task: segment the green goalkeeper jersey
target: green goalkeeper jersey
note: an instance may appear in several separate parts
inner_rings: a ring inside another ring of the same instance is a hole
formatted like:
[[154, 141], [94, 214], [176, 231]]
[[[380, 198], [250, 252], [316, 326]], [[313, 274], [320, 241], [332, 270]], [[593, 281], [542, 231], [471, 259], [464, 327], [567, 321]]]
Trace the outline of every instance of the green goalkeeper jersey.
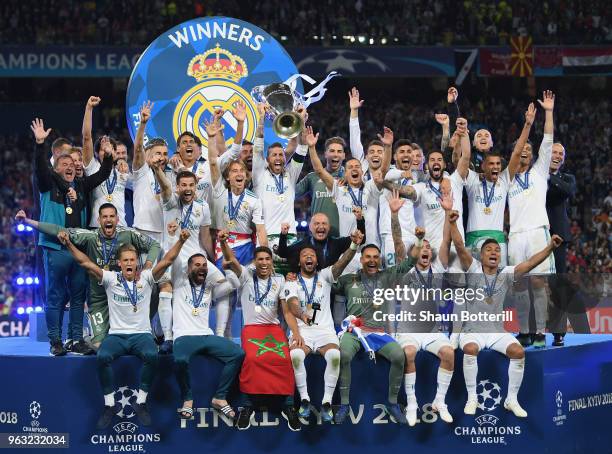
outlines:
[[[120, 271], [116, 254], [119, 247], [124, 244], [132, 244], [140, 254], [147, 254], [147, 260], [153, 263], [157, 260], [160, 252], [160, 244], [148, 236], [128, 227], [116, 226], [116, 242], [112, 239], [104, 239], [104, 245], [106, 249], [107, 262], [105, 264], [103, 249], [103, 236], [100, 228], [92, 230], [77, 228], [64, 228], [54, 224], [39, 222], [38, 230], [44, 233], [55, 236], [62, 230], [69, 232], [71, 242], [88, 256], [98, 267], [114, 271]], [[107, 299], [104, 287], [98, 284], [95, 279], [89, 279], [89, 305], [93, 306], [101, 304], [107, 304]]]
[[[408, 257], [399, 264], [381, 271], [371, 277], [364, 274], [361, 269], [358, 273], [344, 275], [340, 277], [334, 287], [336, 291], [346, 297], [347, 314], [362, 318], [363, 325], [370, 328], [386, 328], [386, 322], [382, 320], [380, 316], [375, 319], [374, 313], [380, 311], [384, 314], [395, 313], [395, 300], [384, 298], [384, 289], [394, 289], [400, 282], [399, 277], [409, 271], [414, 264], [413, 257]], [[374, 304], [375, 296], [378, 304]]]
[[[330, 224], [330, 237], [339, 237], [339, 221], [338, 208], [331, 194], [328, 190], [325, 184], [315, 172], [311, 172], [299, 181], [296, 187], [296, 199], [301, 197], [309, 193], [311, 194], [310, 217], [317, 213], [323, 213], [328, 217]], [[344, 168], [340, 167], [337, 171], [331, 174], [335, 178], [341, 178], [344, 174]]]

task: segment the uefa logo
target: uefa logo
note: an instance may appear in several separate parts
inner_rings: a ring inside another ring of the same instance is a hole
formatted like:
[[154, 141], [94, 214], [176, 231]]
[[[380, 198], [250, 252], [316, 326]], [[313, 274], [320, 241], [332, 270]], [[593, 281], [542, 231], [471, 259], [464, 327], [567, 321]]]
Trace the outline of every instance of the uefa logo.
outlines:
[[39, 418], [42, 412], [42, 408], [40, 403], [36, 401], [32, 401], [29, 406], [29, 412], [31, 417], [36, 420]]

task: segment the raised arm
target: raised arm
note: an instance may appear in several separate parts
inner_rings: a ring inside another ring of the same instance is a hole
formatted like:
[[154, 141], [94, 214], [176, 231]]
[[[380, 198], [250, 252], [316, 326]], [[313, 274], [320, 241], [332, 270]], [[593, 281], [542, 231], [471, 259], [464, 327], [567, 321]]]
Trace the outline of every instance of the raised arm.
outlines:
[[34, 135], [36, 144], [35, 151], [35, 176], [38, 184], [38, 188], [41, 193], [49, 191], [53, 186], [53, 171], [47, 158], [44, 143], [46, 139], [52, 130], [51, 127], [45, 131], [43, 119], [34, 119], [30, 127]]
[[140, 109], [140, 122], [137, 131], [134, 143], [134, 151], [132, 165], [132, 170], [136, 172], [138, 170], [146, 163], [144, 147], [144, 133], [146, 128], [146, 124], [149, 120], [151, 116], [151, 111], [153, 107], [153, 103], [150, 101], [146, 101]]
[[530, 103], [526, 112], [525, 113], [525, 122], [520, 135], [514, 146], [508, 165], [509, 178], [511, 182], [520, 166], [520, 156], [529, 137], [530, 131], [536, 115], [536, 109], [534, 104]]
[[206, 225], [207, 226], [200, 226], [199, 235], [199, 241], [200, 245], [206, 252], [209, 258], [214, 259], [215, 255], [214, 250], [213, 243], [210, 231], [210, 226]]
[[103, 270], [92, 261], [71, 242], [69, 234], [67, 231], [62, 231], [58, 233], [57, 237], [60, 243], [64, 245], [80, 266], [84, 268], [90, 276], [94, 277], [99, 282], [101, 282], [103, 275]]
[[319, 132], [315, 135], [311, 126], [307, 126], [306, 129], [307, 134], [306, 136], [306, 140], [308, 147], [311, 164], [315, 173], [319, 176], [329, 191], [332, 191], [334, 184], [334, 179], [330, 173], [324, 167], [316, 151], [316, 144], [319, 137]]
[[547, 90], [543, 92], [543, 99], [538, 101], [542, 107], [545, 111], [545, 115], [544, 134], [554, 134], [554, 124], [553, 113], [555, 98], [554, 92]]
[[392, 158], [392, 149], [394, 137], [393, 131], [389, 128], [385, 126], [383, 129], [383, 135], [378, 134], [378, 138], [382, 141], [384, 145], [384, 149], [383, 160], [381, 165], [380, 170], [383, 176], [388, 172], [391, 162]]
[[465, 246], [464, 241], [458, 228], [456, 222], [460, 217], [458, 211], [452, 210], [448, 215], [448, 219], [449, 221], [451, 238], [454, 244], [464, 272], [468, 270], [472, 263], [473, 258], [469, 250]]
[[443, 229], [443, 238], [438, 253], [438, 255], [440, 262], [444, 268], [448, 267], [450, 251], [451, 241], [452, 241], [451, 236], [450, 215], [453, 205], [452, 193], [445, 192], [442, 197], [441, 205], [445, 212], [445, 219]]
[[113, 163], [112, 146], [107, 136], [103, 141], [101, 141], [99, 154], [101, 162], [101, 165], [97, 172], [85, 177], [83, 180], [83, 188], [86, 193], [91, 191], [108, 179], [113, 168]]
[[357, 249], [362, 242], [363, 242], [364, 236], [362, 232], [356, 229], [351, 235], [351, 239], [352, 241], [349, 247], [342, 255], [332, 267], [331, 271], [334, 279], [338, 278], [354, 257]]
[[[220, 156], [224, 154], [226, 150], [225, 144], [225, 140], [223, 132], [223, 128], [221, 128], [216, 136], [216, 140], [217, 150]], [[213, 122], [217, 124], [220, 128], [222, 125], [221, 120], [225, 112], [223, 109], [216, 109], [213, 114]]]
[[383, 181], [382, 184], [383, 188], [385, 188], [391, 191], [397, 191], [400, 197], [409, 199], [416, 202], [417, 196], [416, 192], [413, 186], [409, 185], [402, 186], [388, 181]]
[[527, 260], [517, 265], [514, 270], [514, 279], [516, 280], [520, 279], [523, 275], [527, 274], [545, 260], [558, 247], [563, 243], [563, 239], [558, 235], [554, 234], [556, 235], [552, 235], [551, 239], [548, 245], [542, 250], [531, 257]]
[[178, 256], [185, 242], [186, 242], [190, 235], [189, 231], [185, 229], [181, 231], [178, 241], [172, 246], [172, 247], [153, 268], [152, 272], [154, 280], [157, 281], [162, 277], [167, 268], [171, 266], [174, 261]]
[[471, 150], [467, 125], [467, 121], [463, 118], [458, 118], [456, 123], [457, 127], [456, 131], [459, 137], [456, 147], [460, 147], [460, 157], [457, 166], [457, 171], [463, 180], [467, 179], [471, 154]]
[[217, 183], [221, 177], [221, 171], [218, 164], [218, 145], [216, 139], [217, 134], [224, 128], [220, 123], [212, 122], [205, 125], [208, 138], [208, 158], [211, 175], [211, 178], [213, 187], [217, 185]]
[[358, 112], [359, 108], [363, 105], [364, 101], [360, 99], [359, 92], [354, 86], [348, 94], [349, 98], [350, 115], [349, 124], [349, 143], [352, 157], [361, 161], [365, 159], [364, 149], [361, 140], [361, 132], [359, 123]]
[[397, 263], [401, 262], [406, 256], [406, 249], [402, 237], [402, 231], [399, 219], [399, 212], [405, 202], [400, 196], [398, 190], [394, 189], [388, 199], [389, 206], [391, 213], [391, 225], [392, 237], [394, 245], [395, 254]]
[[162, 200], [164, 203], [169, 201], [172, 196], [172, 188], [171, 183], [168, 179], [164, 172], [157, 163], [153, 161], [152, 166], [156, 179], [160, 186]]
[[257, 105], [258, 119], [253, 148], [252, 175], [254, 185], [257, 183], [266, 167], [266, 161], [264, 155], [264, 137], [265, 115], [265, 108], [264, 104], [260, 103]]
[[242, 271], [242, 267], [232, 250], [227, 241], [229, 237], [228, 231], [224, 230], [220, 230], [217, 235], [221, 248], [223, 255], [224, 261], [228, 262], [231, 270], [240, 278]]
[[92, 114], [94, 107], [100, 103], [101, 99], [95, 96], [90, 96], [87, 102], [85, 109], [82, 127], [82, 150], [83, 164], [86, 168], [93, 158], [94, 149], [93, 148], [92, 125]]
[[434, 115], [437, 123], [441, 125], [442, 129], [442, 132], [440, 148], [443, 152], [448, 148], [450, 140], [450, 121], [448, 115], [443, 113], [439, 114], [438, 113]]

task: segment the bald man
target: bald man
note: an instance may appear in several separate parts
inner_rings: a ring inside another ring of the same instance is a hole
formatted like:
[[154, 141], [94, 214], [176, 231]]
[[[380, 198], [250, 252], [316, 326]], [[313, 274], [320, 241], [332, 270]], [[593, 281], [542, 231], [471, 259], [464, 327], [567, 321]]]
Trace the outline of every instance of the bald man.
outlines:
[[[313, 245], [317, 253], [319, 265], [323, 268], [333, 265], [351, 244], [351, 238], [348, 236], [338, 238], [330, 237], [330, 223], [326, 214], [318, 213], [312, 216], [309, 227], [309, 235], [302, 240], [287, 247], [287, 235], [289, 231], [289, 225], [284, 222], [281, 226], [281, 232], [278, 246], [277, 255], [283, 258], [294, 259], [299, 256], [299, 251], [306, 245]], [[357, 229], [366, 235], [365, 222], [361, 213], [356, 213], [357, 221]], [[297, 269], [297, 262], [290, 263], [291, 269]]]

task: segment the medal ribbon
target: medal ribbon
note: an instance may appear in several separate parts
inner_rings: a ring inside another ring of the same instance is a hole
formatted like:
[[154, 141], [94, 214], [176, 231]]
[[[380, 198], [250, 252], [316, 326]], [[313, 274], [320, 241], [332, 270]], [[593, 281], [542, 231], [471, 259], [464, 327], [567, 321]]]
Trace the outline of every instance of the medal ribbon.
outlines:
[[256, 306], [260, 306], [261, 304], [268, 294], [271, 288], [272, 280], [272, 276], [269, 276], [266, 290], [264, 294], [260, 296], [259, 284], [258, 283], [258, 278], [255, 271], [253, 271], [253, 279], [255, 295], [255, 302]]
[[[181, 220], [180, 225], [181, 229], [183, 229], [187, 228], [193, 208], [193, 201], [189, 206], [186, 213], [182, 219]], [[181, 216], [183, 216], [183, 207], [181, 204]]]
[[523, 190], [525, 190], [529, 188], [529, 171], [530, 173], [529, 169], [525, 174], [525, 178], [526, 179], [522, 180], [519, 174], [515, 174], [515, 177], [516, 181]]
[[201, 306], [201, 302], [205, 293], [206, 286], [206, 282], [205, 282], [200, 286], [200, 290], [199, 295], [197, 292], [196, 294], [196, 289], [194, 285], [190, 282], [190, 286], [192, 295], [192, 305], [195, 310]]
[[422, 285], [426, 288], [432, 288], [433, 274], [431, 266], [430, 266], [428, 271], [428, 275], [427, 280], [426, 282], [424, 277], [423, 277], [421, 272], [415, 266], [415, 270], [418, 278]]
[[307, 307], [311, 305], [314, 299], [315, 294], [316, 290], [316, 286], [318, 281], [318, 273], [315, 274], [313, 281], [311, 293], [309, 293], [305, 282], [301, 274], [302, 273], [298, 273], [298, 279], [301, 285], [303, 290], [306, 297], [306, 303]]
[[245, 190], [241, 193], [235, 206], [233, 204], [233, 198], [231, 189], [228, 189], [228, 213], [229, 219], [233, 221], [236, 220], [240, 207], [245, 195]]
[[358, 193], [358, 197], [355, 195], [352, 189], [349, 184], [349, 186], [347, 186], [348, 192], [352, 200], [354, 205], [358, 206], [359, 208], [363, 209], [363, 187], [359, 188]]
[[441, 191], [433, 186], [431, 180], [429, 180], [428, 183], [428, 185], [431, 191], [434, 192], [438, 200], [442, 201], [442, 195]]
[[110, 244], [110, 246], [107, 250], [107, 242], [105, 237], [99, 232], [99, 237], [101, 244], [101, 250], [102, 254], [103, 266], [110, 265], [110, 262], [118, 240], [118, 236], [116, 233]]
[[485, 282], [485, 293], [488, 297], [492, 297], [493, 293], [494, 293], [495, 287], [499, 274], [499, 268], [496, 273], [495, 277], [492, 282], [492, 286], [489, 282], [483, 270], [483, 274]]
[[484, 203], [487, 208], [491, 205], [494, 195], [495, 183], [492, 184], [492, 187], [490, 192], [488, 192], [486, 179], [482, 181], [482, 186], [484, 198]]
[[275, 174], [270, 171], [270, 173], [272, 176], [274, 180], [277, 192], [281, 195], [284, 193], [284, 186], [283, 179], [284, 175], [285, 174], [281, 173], [278, 178]]
[[[105, 181], [105, 185], [107, 190], [107, 195], [112, 195], [116, 186], [117, 180], [117, 173], [116, 169], [113, 169], [113, 173], [112, 180], [110, 177]], [[110, 184], [109, 182], [110, 179]]]
[[137, 287], [136, 281], [134, 280], [132, 284], [132, 290], [130, 290], [127, 282], [121, 273], [120, 275], [119, 273], [119, 279], [133, 307], [136, 308], [138, 300]]

